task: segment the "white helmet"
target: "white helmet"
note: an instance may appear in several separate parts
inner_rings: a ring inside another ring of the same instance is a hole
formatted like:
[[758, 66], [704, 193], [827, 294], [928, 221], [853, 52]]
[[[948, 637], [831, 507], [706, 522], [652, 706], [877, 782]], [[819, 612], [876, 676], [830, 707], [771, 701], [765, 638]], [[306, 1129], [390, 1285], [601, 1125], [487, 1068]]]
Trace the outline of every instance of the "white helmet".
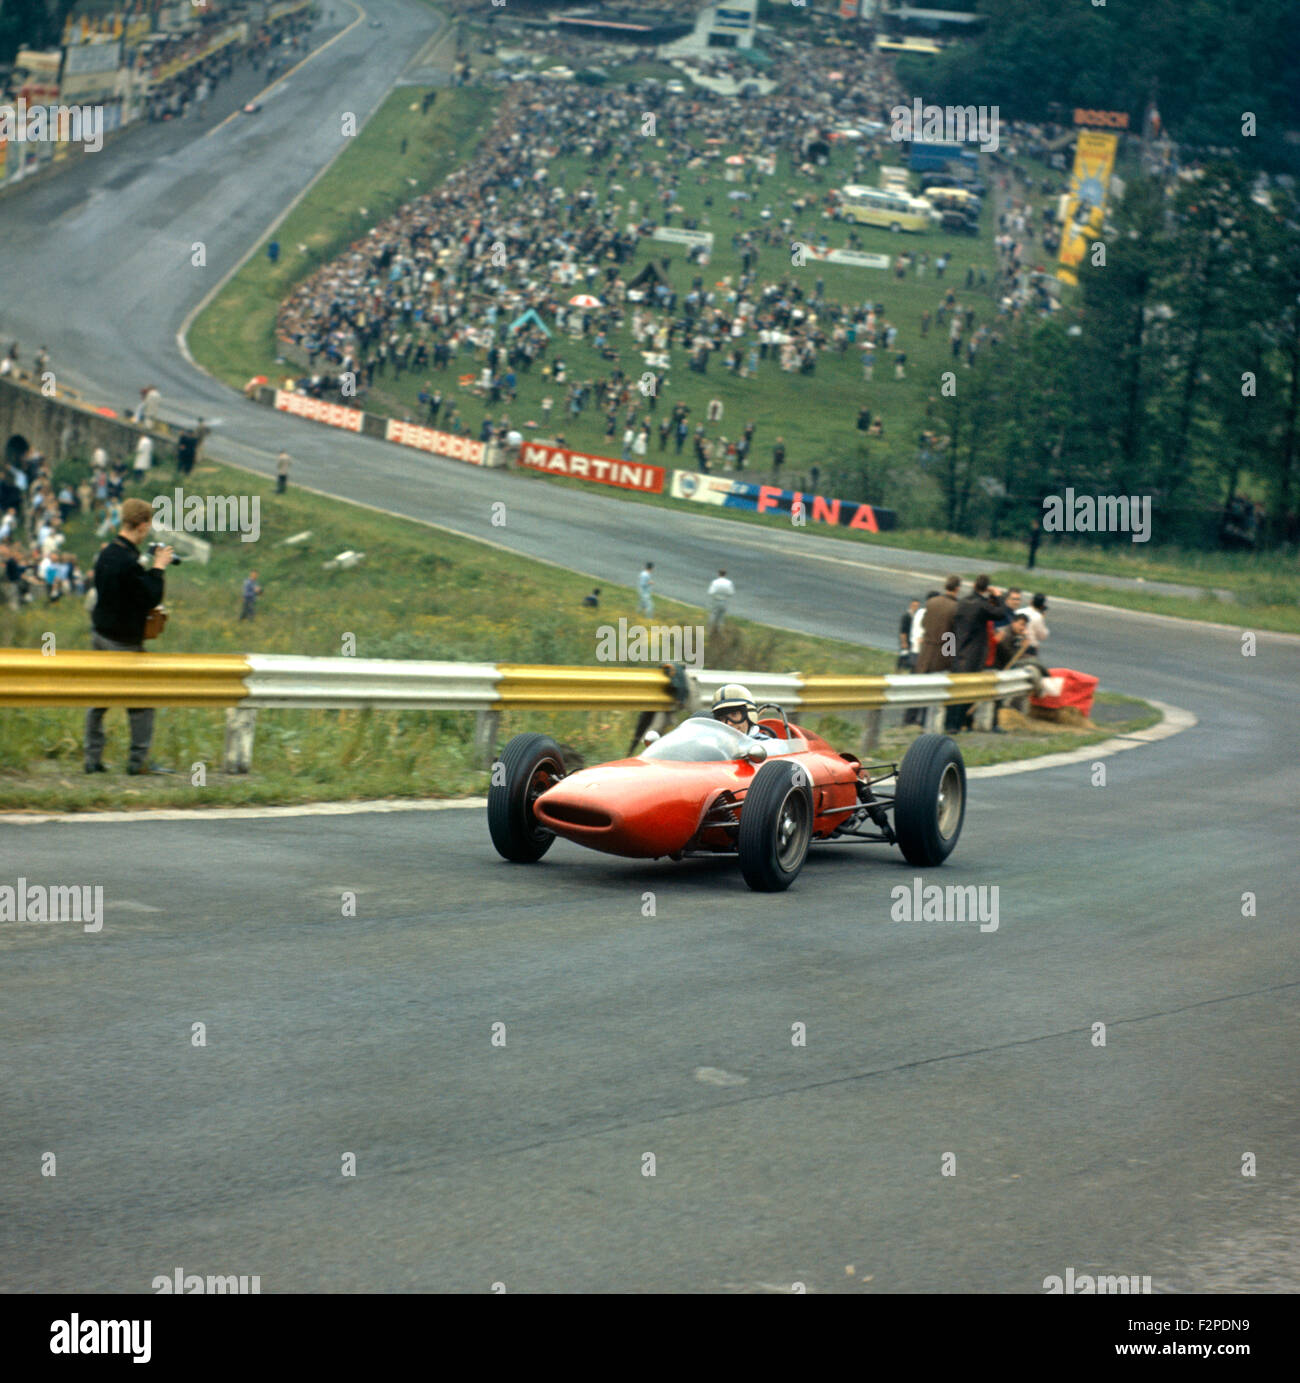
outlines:
[[758, 725], [757, 707], [749, 689], [741, 684], [724, 684], [715, 694], [712, 704], [712, 714], [714, 718], [721, 721], [729, 714], [738, 711], [745, 712], [748, 725], [751, 729]]

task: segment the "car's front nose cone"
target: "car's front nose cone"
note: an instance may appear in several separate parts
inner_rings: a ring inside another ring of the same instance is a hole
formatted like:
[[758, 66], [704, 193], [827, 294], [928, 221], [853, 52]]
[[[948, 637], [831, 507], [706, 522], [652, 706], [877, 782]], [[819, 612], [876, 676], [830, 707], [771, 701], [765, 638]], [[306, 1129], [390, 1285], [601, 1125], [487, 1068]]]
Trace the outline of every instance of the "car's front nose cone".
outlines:
[[[681, 780], [678, 791], [665, 791], [664, 773], [638, 760], [624, 764], [579, 771], [555, 784], [537, 799], [533, 808], [538, 823], [563, 838], [604, 852], [636, 858], [656, 858], [680, 851], [698, 827], [702, 791], [689, 771], [670, 775]], [[696, 765], [676, 765], [671, 767], [690, 770]]]

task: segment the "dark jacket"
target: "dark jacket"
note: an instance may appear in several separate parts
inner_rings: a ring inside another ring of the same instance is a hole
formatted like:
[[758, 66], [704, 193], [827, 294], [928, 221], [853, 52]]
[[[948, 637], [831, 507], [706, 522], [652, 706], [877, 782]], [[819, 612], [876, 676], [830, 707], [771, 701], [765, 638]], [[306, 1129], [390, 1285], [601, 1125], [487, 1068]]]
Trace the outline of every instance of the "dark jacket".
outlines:
[[1023, 663], [1026, 659], [1017, 656], [1028, 644], [1027, 636], [1023, 634], [1018, 637], [1005, 628], [1000, 634], [994, 657], [994, 667], [998, 670], [1004, 669], [1015, 659], [1017, 663]]
[[143, 643], [144, 626], [148, 612], [162, 601], [165, 583], [162, 571], [147, 570], [139, 564], [139, 549], [119, 533], [98, 555], [94, 568], [94, 582], [97, 596], [92, 618], [94, 631], [113, 642], [136, 645]]
[[953, 672], [977, 672], [985, 667], [988, 651], [987, 625], [1003, 607], [1001, 598], [973, 592], [958, 602], [952, 628], [956, 639], [956, 649]]
[[941, 643], [944, 635], [952, 631], [957, 604], [956, 596], [946, 591], [929, 599], [926, 604], [921, 647], [915, 671], [919, 674], [950, 671], [953, 660], [942, 652]]

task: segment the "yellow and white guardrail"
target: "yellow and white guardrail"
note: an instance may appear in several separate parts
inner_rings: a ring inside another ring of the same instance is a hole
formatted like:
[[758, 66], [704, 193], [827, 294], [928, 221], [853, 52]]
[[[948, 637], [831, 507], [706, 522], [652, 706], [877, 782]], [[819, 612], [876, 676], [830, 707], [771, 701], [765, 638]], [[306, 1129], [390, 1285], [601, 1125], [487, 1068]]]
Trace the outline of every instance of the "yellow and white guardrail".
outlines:
[[261, 654], [166, 654], [76, 650], [46, 654], [38, 650], [0, 649], [0, 706], [200, 706], [242, 708], [361, 708], [492, 712], [582, 710], [671, 711], [684, 704], [707, 707], [716, 689], [727, 682], [743, 682], [760, 702], [775, 702], [788, 710], [865, 710], [991, 701], [1030, 693], [1032, 675], [1023, 667], [1000, 672], [849, 677], [724, 671], [685, 671], [685, 685], [662, 666], [557, 667]]

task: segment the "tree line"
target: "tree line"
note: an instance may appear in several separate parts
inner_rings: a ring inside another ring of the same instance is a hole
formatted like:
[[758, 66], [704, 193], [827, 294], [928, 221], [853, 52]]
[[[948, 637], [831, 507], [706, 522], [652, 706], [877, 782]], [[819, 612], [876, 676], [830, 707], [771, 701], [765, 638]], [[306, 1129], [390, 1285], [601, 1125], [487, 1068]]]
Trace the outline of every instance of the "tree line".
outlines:
[[1293, 191], [1272, 190], [1268, 206], [1253, 198], [1251, 177], [1236, 164], [1220, 163], [1168, 188], [1156, 178], [1134, 177], [1109, 213], [1108, 229], [1080, 265], [1078, 299], [1047, 317], [1032, 312], [1006, 326], [999, 346], [979, 351], [971, 369], [957, 368], [931, 401], [931, 425], [942, 441], [927, 464], [941, 496], [940, 522], [954, 532], [1021, 532], [1046, 498], [1072, 487], [1090, 493], [1151, 496], [1159, 539], [1206, 547], [1221, 540], [1224, 508], [1247, 497], [1266, 511], [1257, 542], [1297, 541], [1297, 450], [1300, 443], [1300, 204]]

